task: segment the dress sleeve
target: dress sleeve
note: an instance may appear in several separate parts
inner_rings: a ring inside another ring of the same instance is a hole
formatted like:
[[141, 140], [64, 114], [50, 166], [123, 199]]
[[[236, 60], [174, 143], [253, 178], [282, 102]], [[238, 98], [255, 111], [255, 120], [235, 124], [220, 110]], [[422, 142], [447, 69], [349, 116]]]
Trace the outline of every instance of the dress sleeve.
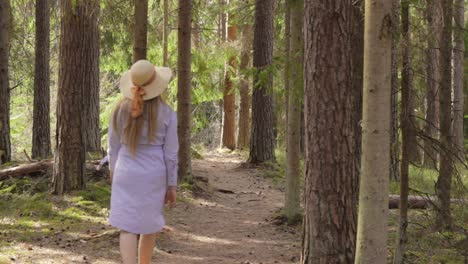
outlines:
[[165, 166], [166, 164], [167, 184], [169, 186], [177, 186], [178, 166], [178, 151], [179, 147], [177, 129], [177, 119], [176, 114], [172, 111], [170, 120], [167, 128], [164, 146], [163, 145], [164, 156]]
[[120, 136], [118, 132], [114, 130], [113, 118], [112, 117], [108, 128], [108, 150], [109, 166], [109, 170], [114, 171], [118, 155], [118, 153], [121, 147]]

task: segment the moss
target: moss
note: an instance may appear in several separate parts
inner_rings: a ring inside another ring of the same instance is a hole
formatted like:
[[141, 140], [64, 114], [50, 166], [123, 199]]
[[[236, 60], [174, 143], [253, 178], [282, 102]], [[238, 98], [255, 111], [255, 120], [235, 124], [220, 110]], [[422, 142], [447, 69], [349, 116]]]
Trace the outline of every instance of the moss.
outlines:
[[98, 182], [96, 183], [88, 184], [86, 190], [80, 191], [77, 194], [75, 198], [76, 200], [74, 201], [90, 201], [95, 202], [96, 205], [102, 208], [109, 208], [110, 202], [110, 197], [111, 193], [110, 186], [107, 184], [102, 182]]
[[197, 159], [201, 160], [204, 159], [202, 153], [207, 152], [202, 144], [198, 144], [196, 145], [192, 145], [191, 150], [191, 156], [193, 159]]

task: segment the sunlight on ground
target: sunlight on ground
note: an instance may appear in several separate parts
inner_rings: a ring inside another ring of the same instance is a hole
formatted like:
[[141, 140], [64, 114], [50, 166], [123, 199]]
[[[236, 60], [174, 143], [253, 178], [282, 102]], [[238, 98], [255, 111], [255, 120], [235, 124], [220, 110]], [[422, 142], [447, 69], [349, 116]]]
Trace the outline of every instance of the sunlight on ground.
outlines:
[[205, 243], [210, 243], [228, 245], [234, 245], [239, 243], [237, 242], [236, 242], [224, 239], [216, 238], [209, 237], [186, 233], [187, 236], [193, 240]]

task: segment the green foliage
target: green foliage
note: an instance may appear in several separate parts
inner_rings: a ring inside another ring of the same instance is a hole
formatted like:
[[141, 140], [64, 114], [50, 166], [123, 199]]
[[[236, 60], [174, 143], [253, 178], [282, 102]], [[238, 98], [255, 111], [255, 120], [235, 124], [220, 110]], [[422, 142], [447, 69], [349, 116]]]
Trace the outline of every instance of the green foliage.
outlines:
[[[468, 210], [465, 206], [453, 205], [452, 211], [454, 223], [457, 228], [450, 232], [437, 232], [432, 228], [433, 224], [433, 218], [432, 211], [428, 210], [408, 210], [409, 225], [407, 231], [408, 242], [407, 247], [407, 263], [426, 263], [430, 264], [447, 263], [454, 263], [452, 264], [464, 263], [466, 251], [466, 235], [462, 230], [466, 230], [468, 221]], [[394, 247], [397, 235], [398, 225], [398, 210], [391, 210], [389, 221], [389, 239], [388, 245], [390, 250], [389, 259], [393, 256]]]

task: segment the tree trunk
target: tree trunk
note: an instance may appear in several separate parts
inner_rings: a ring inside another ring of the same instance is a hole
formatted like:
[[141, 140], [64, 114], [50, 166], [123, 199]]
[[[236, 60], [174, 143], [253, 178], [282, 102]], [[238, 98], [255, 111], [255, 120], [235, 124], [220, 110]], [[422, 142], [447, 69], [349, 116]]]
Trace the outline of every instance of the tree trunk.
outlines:
[[426, 112], [424, 130], [425, 139], [424, 142], [424, 151], [423, 166], [432, 169], [437, 169], [438, 153], [435, 142], [439, 137], [439, 104], [438, 106], [439, 96], [440, 73], [439, 62], [440, 33], [442, 18], [441, 9], [439, 1], [427, 0], [426, 5], [427, 5], [426, 12], [428, 24], [428, 31], [431, 33], [427, 40], [428, 44], [427, 59], [427, 66], [426, 70], [427, 74], [426, 87]]
[[134, 0], [135, 8], [134, 18], [133, 43], [133, 62], [146, 59], [147, 55], [147, 36], [148, 14], [148, 0]]
[[11, 19], [10, 14], [10, 0], [0, 0], [0, 165], [11, 160], [10, 126], [10, 98], [9, 75], [8, 68], [9, 60], [10, 26]]
[[[235, 131], [236, 133], [235, 118], [236, 115], [235, 110], [236, 93], [233, 84], [233, 78], [235, 78], [237, 67], [237, 60], [236, 56], [232, 56], [229, 60], [228, 67], [226, 68], [225, 81], [224, 94], [223, 92], [224, 111], [223, 140], [223, 146], [229, 148], [227, 149], [233, 150], [236, 148]], [[237, 24], [233, 24], [228, 26], [228, 41], [232, 42], [236, 41], [237, 37]]]
[[[400, 176], [400, 203], [399, 226], [396, 249], [395, 255], [393, 261], [394, 264], [403, 264], [405, 259], [405, 253], [407, 241], [407, 234], [408, 218], [407, 214], [408, 208], [409, 181], [408, 177], [409, 171], [409, 166], [412, 152], [411, 147], [413, 147], [410, 143], [413, 139], [413, 114], [414, 108], [412, 108], [411, 100], [413, 91], [411, 76], [412, 75], [409, 70], [405, 70], [405, 65], [408, 61], [410, 55], [408, 50], [411, 43], [410, 33], [409, 28], [410, 24], [409, 17], [409, 0], [402, 0], [401, 5], [402, 32], [404, 43], [403, 70], [402, 78], [401, 99], [402, 112], [401, 110], [402, 147], [402, 152]], [[410, 67], [407, 63], [406, 67]]]
[[61, 22], [59, 71], [56, 142], [55, 159], [52, 179], [51, 192], [59, 195], [75, 189], [81, 189], [85, 186], [84, 181], [86, 142], [86, 116], [83, 102], [90, 99], [85, 97], [85, 90], [90, 88], [84, 80], [95, 78], [95, 69], [89, 66], [95, 63], [96, 57], [94, 39], [89, 32], [95, 28], [98, 16], [98, 1], [70, 0], [61, 0]]
[[387, 256], [387, 244], [388, 195], [390, 164], [390, 137], [388, 133], [390, 129], [391, 105], [391, 60], [392, 24], [392, 1], [384, 0], [376, 0], [374, 1], [365, 1], [365, 38], [364, 61], [364, 89], [362, 135], [362, 148], [361, 175], [359, 192], [358, 223], [356, 250], [356, 264], [385, 264]]
[[[414, 116], [414, 96], [413, 89], [414, 83], [412, 61], [411, 37], [411, 33], [409, 27], [409, 17], [407, 20], [402, 14], [402, 59], [401, 82], [401, 89], [404, 90], [410, 91], [407, 95], [408, 97], [406, 102], [407, 104], [407, 110], [409, 111], [406, 115], [407, 120], [409, 125], [407, 128], [408, 136], [407, 134], [408, 139], [407, 144], [411, 145], [407, 150], [409, 151], [408, 156], [411, 163], [418, 164], [420, 163], [419, 147], [418, 147], [416, 135], [416, 124]], [[402, 2], [402, 3], [407, 0], [403, 0]]]
[[180, 147], [179, 150], [179, 179], [182, 181], [192, 183], [191, 156], [191, 124], [192, 120], [191, 113], [191, 29], [192, 7], [192, 0], [179, 0], [179, 18], [178, 41], [178, 91], [177, 98], [178, 102], [177, 106], [178, 118], [178, 134]]
[[453, 0], [442, 0], [443, 25], [440, 49], [440, 68], [441, 84], [439, 92], [439, 103], [440, 111], [439, 115], [440, 123], [440, 142], [441, 148], [439, 176], [436, 185], [436, 193], [439, 199], [436, 220], [436, 227], [440, 230], [446, 230], [451, 228], [451, 221], [450, 202], [454, 155], [452, 155], [453, 151], [451, 120], [451, 85], [452, 81], [451, 68], [452, 42], [452, 27], [453, 5]]
[[162, 62], [164, 67], [168, 67], [168, 45], [169, 29], [169, 25], [168, 21], [169, 17], [168, 11], [169, 13], [169, 0], [163, 0], [163, 62]]
[[291, 32], [291, 15], [290, 0], [285, 0], [284, 6], [285, 10], [285, 37], [284, 35], [285, 43], [284, 42], [285, 50], [285, 55], [284, 55], [286, 63], [284, 63], [284, 81], [285, 97], [284, 95], [285, 103], [285, 119], [286, 117], [285, 124], [286, 122], [285, 133], [287, 134], [288, 115], [289, 97], [290, 84], [289, 80], [290, 74], [290, 54], [291, 50], [290, 46]]
[[301, 217], [300, 208], [300, 182], [301, 174], [300, 167], [301, 153], [300, 149], [301, 143], [301, 113], [303, 102], [303, 62], [304, 46], [302, 30], [303, 26], [303, 20], [304, 4], [303, 0], [288, 0], [288, 8], [294, 16], [290, 16], [290, 20], [285, 22], [290, 25], [289, 52], [289, 61], [287, 61], [290, 77], [287, 78], [290, 83], [289, 86], [287, 112], [287, 129], [286, 174], [286, 184], [285, 199], [284, 214], [290, 224], [294, 224], [299, 221]]
[[270, 68], [272, 65], [273, 55], [274, 33], [273, 20], [274, 22], [274, 0], [256, 0], [255, 5], [254, 51], [253, 65], [256, 71], [254, 76], [252, 102], [252, 124], [249, 163], [254, 164], [258, 164], [270, 161], [275, 161], [275, 155], [274, 151], [275, 147], [274, 124], [274, 106], [272, 93], [273, 87], [273, 76]]
[[[391, 156], [390, 179], [398, 182], [399, 178], [399, 149], [400, 147], [398, 130], [399, 132], [398, 113], [398, 100], [399, 86], [398, 75], [399, 77], [398, 66], [399, 62], [398, 55], [398, 45], [400, 32], [398, 31], [399, 27], [395, 26], [394, 29], [392, 41], [392, 62], [391, 97], [391, 111], [392, 115], [391, 120]], [[392, 4], [393, 14], [392, 18], [395, 22], [397, 26], [400, 20], [399, 17], [399, 4], [400, 0], [392, 0]]]
[[83, 106], [85, 117], [85, 128], [86, 150], [94, 152], [101, 151], [101, 142], [99, 122], [100, 107], [99, 106], [99, 57], [100, 53], [99, 38], [99, 28], [98, 21], [100, 10], [99, 2], [96, 2], [94, 5], [88, 4], [92, 11], [88, 16], [90, 19], [88, 25], [89, 27], [84, 32], [83, 38], [86, 42], [85, 45], [91, 55], [86, 57], [87, 59], [83, 61], [84, 67], [88, 70], [86, 78], [82, 79], [84, 97]]
[[252, 29], [251, 25], [244, 25], [242, 29], [242, 48], [240, 62], [240, 72], [241, 76], [239, 92], [240, 96], [239, 122], [238, 139], [237, 145], [239, 149], [244, 149], [249, 146], [250, 138], [250, 93], [248, 76], [246, 72], [248, 69], [250, 63], [250, 59], [252, 34]]
[[193, 46], [196, 50], [200, 48], [201, 38], [200, 16], [201, 1], [194, 1], [193, 6], [193, 19], [192, 24], [193, 22], [192, 30], [193, 42]]
[[[225, 12], [224, 12], [226, 4], [226, 0], [218, 0], [218, 3], [221, 11], [219, 15], [219, 23], [218, 28], [219, 40], [219, 44], [223, 46], [225, 42], [227, 37], [226, 27], [227, 21], [227, 16]], [[219, 114], [220, 134], [219, 147], [221, 148], [223, 145], [223, 133], [224, 129], [223, 127], [224, 121], [224, 117], [223, 113], [224, 111], [223, 100], [219, 100], [219, 110], [220, 116]], [[222, 72], [219, 77], [220, 81], [220, 90], [224, 91], [224, 84], [222, 81], [224, 77], [224, 72]]]
[[[306, 140], [305, 175], [305, 190], [304, 197], [305, 205], [304, 230], [301, 263], [305, 264], [318, 263], [354, 263], [356, 229], [357, 186], [359, 171], [359, 147], [358, 117], [361, 111], [358, 107], [361, 93], [357, 91], [359, 78], [355, 76], [359, 62], [359, 57], [354, 55], [355, 49], [359, 43], [354, 42], [359, 39], [359, 28], [360, 18], [353, 0], [344, 0], [325, 1], [305, 0], [304, 29], [304, 84]], [[291, 23], [291, 31], [295, 30]]]
[[464, 37], [464, 0], [455, 0], [454, 11], [454, 34], [453, 65], [454, 69], [453, 78], [454, 95], [453, 110], [453, 133], [455, 150], [459, 160], [464, 161], [464, 138], [463, 127], [464, 105], [464, 52], [465, 48]]
[[33, 121], [32, 152], [32, 157], [42, 159], [49, 157], [51, 155], [50, 132], [50, 78], [49, 80], [50, 72], [49, 64], [50, 54], [50, 43], [49, 39], [50, 31], [49, 0], [36, 0], [36, 8], [35, 12], [36, 18], [35, 62], [34, 85], [34, 98]]

